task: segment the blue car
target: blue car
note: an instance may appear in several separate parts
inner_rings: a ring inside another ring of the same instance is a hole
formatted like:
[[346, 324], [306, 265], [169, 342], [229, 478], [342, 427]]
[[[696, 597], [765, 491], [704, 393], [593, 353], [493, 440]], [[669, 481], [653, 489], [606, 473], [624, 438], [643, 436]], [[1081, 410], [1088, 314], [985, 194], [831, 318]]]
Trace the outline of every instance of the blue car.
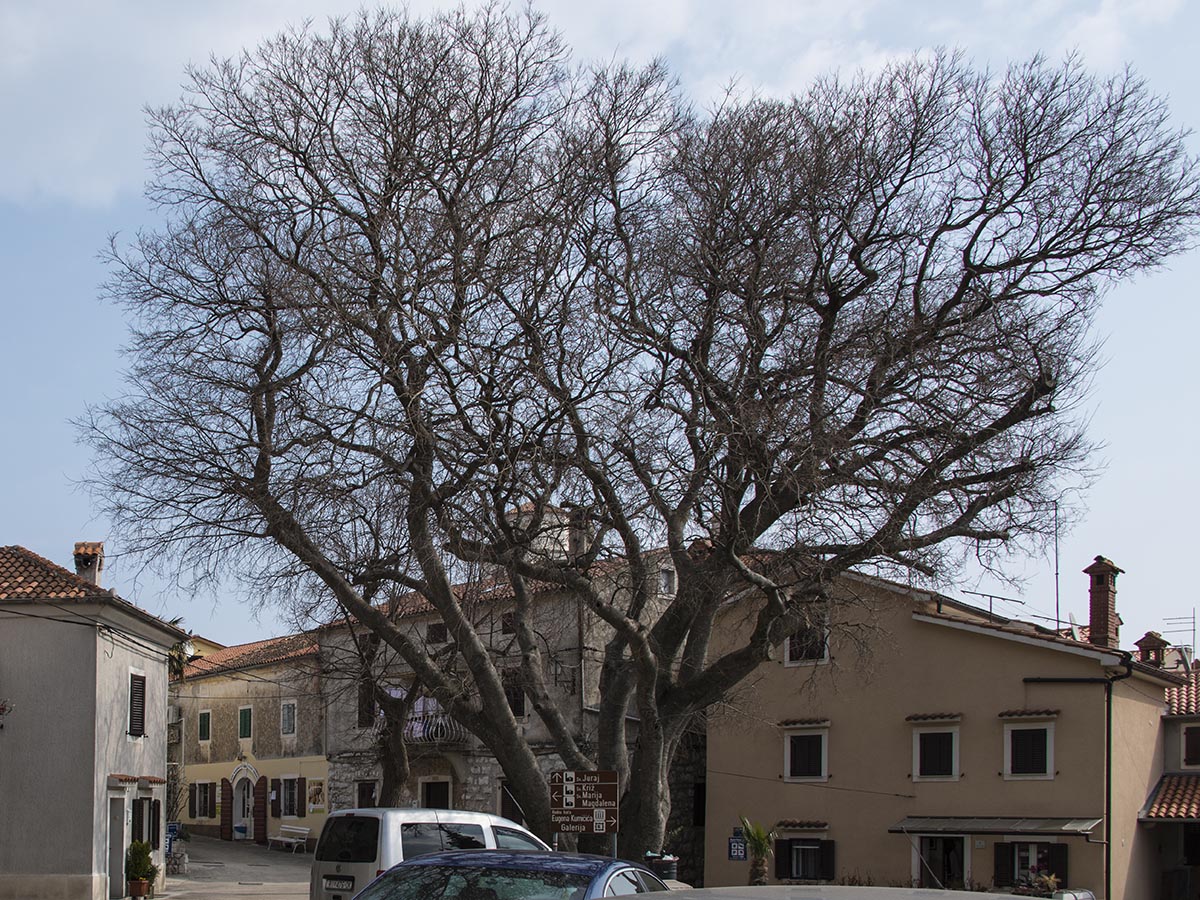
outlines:
[[670, 890], [665, 883], [647, 868], [635, 863], [593, 855], [527, 851], [487, 850], [461, 850], [434, 853], [407, 860], [391, 868], [356, 895], [355, 900], [584, 900]]

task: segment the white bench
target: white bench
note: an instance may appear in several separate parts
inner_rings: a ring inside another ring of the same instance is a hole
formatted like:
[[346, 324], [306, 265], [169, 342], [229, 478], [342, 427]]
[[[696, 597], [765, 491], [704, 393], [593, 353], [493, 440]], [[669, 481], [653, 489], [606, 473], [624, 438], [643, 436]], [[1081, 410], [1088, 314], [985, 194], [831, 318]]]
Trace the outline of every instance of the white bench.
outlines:
[[268, 836], [268, 848], [276, 844], [283, 848], [289, 848], [293, 854], [298, 848], [307, 851], [307, 840], [312, 828], [307, 827], [288, 825], [282, 825], [278, 834]]

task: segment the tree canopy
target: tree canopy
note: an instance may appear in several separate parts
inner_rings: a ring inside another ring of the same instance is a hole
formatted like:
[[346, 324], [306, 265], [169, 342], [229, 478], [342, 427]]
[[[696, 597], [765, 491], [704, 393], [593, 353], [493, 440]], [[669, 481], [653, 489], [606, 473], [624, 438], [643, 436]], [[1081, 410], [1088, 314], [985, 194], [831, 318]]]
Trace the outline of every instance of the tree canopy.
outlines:
[[[984, 555], [1045, 532], [1052, 503], [1086, 476], [1089, 448], [1078, 407], [1095, 360], [1088, 328], [1105, 289], [1189, 247], [1197, 224], [1197, 170], [1164, 106], [1132, 72], [1096, 79], [1074, 58], [1057, 65], [1039, 58], [990, 74], [951, 52], [916, 56], [872, 74], [825, 78], [789, 99], [731, 95], [710, 111], [692, 108], [664, 63], [579, 65], [541, 17], [490, 8], [420, 19], [389, 11], [283, 33], [240, 57], [191, 68], [181, 100], [151, 112], [152, 199], [164, 210], [164, 225], [112, 249], [109, 297], [127, 307], [133, 325], [127, 395], [96, 407], [80, 428], [97, 452], [92, 486], [129, 548], [272, 587], [304, 584], [374, 631], [443, 706], [496, 754], [533, 828], [550, 832], [546, 787], [508, 707], [496, 662], [453, 585], [482, 574], [512, 589], [525, 687], [566, 766], [617, 768], [623, 775], [622, 840], [627, 853], [660, 846], [669, 803], [664, 773], [688, 724], [772, 655], [851, 568], [943, 576], [963, 546]], [[607, 624], [597, 740], [581, 743], [546, 690], [548, 663], [524, 617], [532, 587], [551, 585]], [[449, 670], [368, 598], [420, 595], [445, 621], [462, 665]], [[744, 639], [714, 654], [713, 618], [732, 595], [756, 610]], [[664, 602], [656, 578], [667, 559], [677, 588]]]

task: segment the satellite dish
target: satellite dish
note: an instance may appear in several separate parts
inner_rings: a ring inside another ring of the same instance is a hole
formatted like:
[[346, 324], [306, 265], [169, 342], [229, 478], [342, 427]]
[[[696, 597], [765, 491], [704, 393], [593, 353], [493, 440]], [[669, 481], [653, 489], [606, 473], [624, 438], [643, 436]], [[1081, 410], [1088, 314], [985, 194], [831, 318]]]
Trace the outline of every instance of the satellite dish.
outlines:
[[1081, 638], [1077, 622], [1074, 614], [1070, 612], [1068, 614], [1072, 639], [1076, 641], [1081, 641]]

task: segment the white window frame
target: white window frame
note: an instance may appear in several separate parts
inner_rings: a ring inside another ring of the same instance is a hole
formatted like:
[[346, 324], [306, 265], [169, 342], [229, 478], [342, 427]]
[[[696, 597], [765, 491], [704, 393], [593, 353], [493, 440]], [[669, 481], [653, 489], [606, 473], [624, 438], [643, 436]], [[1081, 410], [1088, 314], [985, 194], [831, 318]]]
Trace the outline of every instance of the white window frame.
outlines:
[[[973, 855], [972, 844], [973, 836], [964, 834], [933, 833], [915, 832], [909, 835], [911, 846], [911, 879], [914, 886], [920, 883], [923, 864], [920, 849], [922, 837], [939, 838], [958, 838], [962, 840], [964, 853], [964, 884], [972, 884], [972, 861]], [[988, 895], [982, 893], [982, 898]]]
[[[200, 709], [197, 715], [197, 729], [198, 743], [203, 746], [211, 744], [212, 738], [212, 726], [213, 718], [211, 709]], [[201, 729], [199, 727], [200, 716], [208, 715], [209, 728], [208, 730], [209, 738], [200, 738]]]
[[1200, 729], [1200, 723], [1182, 725], [1179, 731], [1179, 765], [1180, 769], [1190, 771], [1200, 770], [1200, 763], [1189, 764], [1186, 762], [1187, 734], [1188, 729]]
[[[254, 709], [253, 705], [244, 705], [238, 707], [237, 728], [237, 732], [239, 741], [245, 741], [252, 740], [254, 735]], [[241, 714], [243, 710], [250, 710], [250, 734], [244, 737], [241, 733]]]
[[809, 658], [791, 659], [791, 636], [784, 640], [782, 654], [784, 665], [788, 667], [809, 666], [827, 664], [830, 659], [830, 634], [831, 634], [829, 617], [830, 611], [830, 605], [826, 602], [814, 601], [814, 605], [824, 606], [825, 616], [822, 631], [822, 656], [815, 658]]
[[[298, 727], [298, 702], [294, 699], [286, 699], [281, 701], [280, 706], [280, 736], [286, 738], [293, 738], [297, 735]], [[292, 731], [288, 732], [284, 731], [284, 716], [283, 709], [288, 706], [292, 706]], [[253, 720], [252, 722], [252, 731], [253, 729]]]
[[418, 776], [418, 801], [424, 803], [424, 786], [427, 783], [440, 782], [445, 782], [449, 784], [447, 793], [449, 806], [448, 809], [454, 809], [453, 779], [449, 776], [441, 775], [435, 776]]
[[[805, 783], [824, 782], [829, 780], [829, 730], [828, 726], [789, 728], [784, 731], [783, 764], [783, 781], [791, 783]], [[791, 770], [791, 737], [809, 735], [815, 735], [821, 736], [822, 770], [820, 776], [793, 776], [789, 774]]]
[[[1022, 721], [1018, 722], [1005, 722], [1004, 727], [1004, 763], [1003, 776], [1005, 780], [1053, 780], [1055, 776], [1055, 723], [1051, 721]], [[1046, 730], [1046, 758], [1047, 770], [1045, 774], [1012, 773], [1012, 758], [1011, 735], [1013, 731], [1027, 731], [1030, 730]]]
[[664, 566], [659, 568], [659, 594], [666, 596], [672, 596], [676, 594], [677, 590], [677, 579], [675, 569], [669, 566]]
[[[959, 725], [932, 725], [913, 728], [913, 743], [912, 782], [957, 782], [960, 777], [960, 736]], [[935, 775], [922, 775], [920, 771], [920, 735], [931, 733], [952, 733], [952, 774], [947, 776]]]
[[[302, 802], [307, 803], [306, 797], [302, 800], [299, 791], [299, 774], [280, 775], [280, 814], [282, 819], [292, 819], [299, 818], [298, 811]], [[287, 782], [292, 782], [294, 789], [294, 803], [293, 810], [290, 814], [286, 810], [285, 804], [287, 795], [286, 786]]]

